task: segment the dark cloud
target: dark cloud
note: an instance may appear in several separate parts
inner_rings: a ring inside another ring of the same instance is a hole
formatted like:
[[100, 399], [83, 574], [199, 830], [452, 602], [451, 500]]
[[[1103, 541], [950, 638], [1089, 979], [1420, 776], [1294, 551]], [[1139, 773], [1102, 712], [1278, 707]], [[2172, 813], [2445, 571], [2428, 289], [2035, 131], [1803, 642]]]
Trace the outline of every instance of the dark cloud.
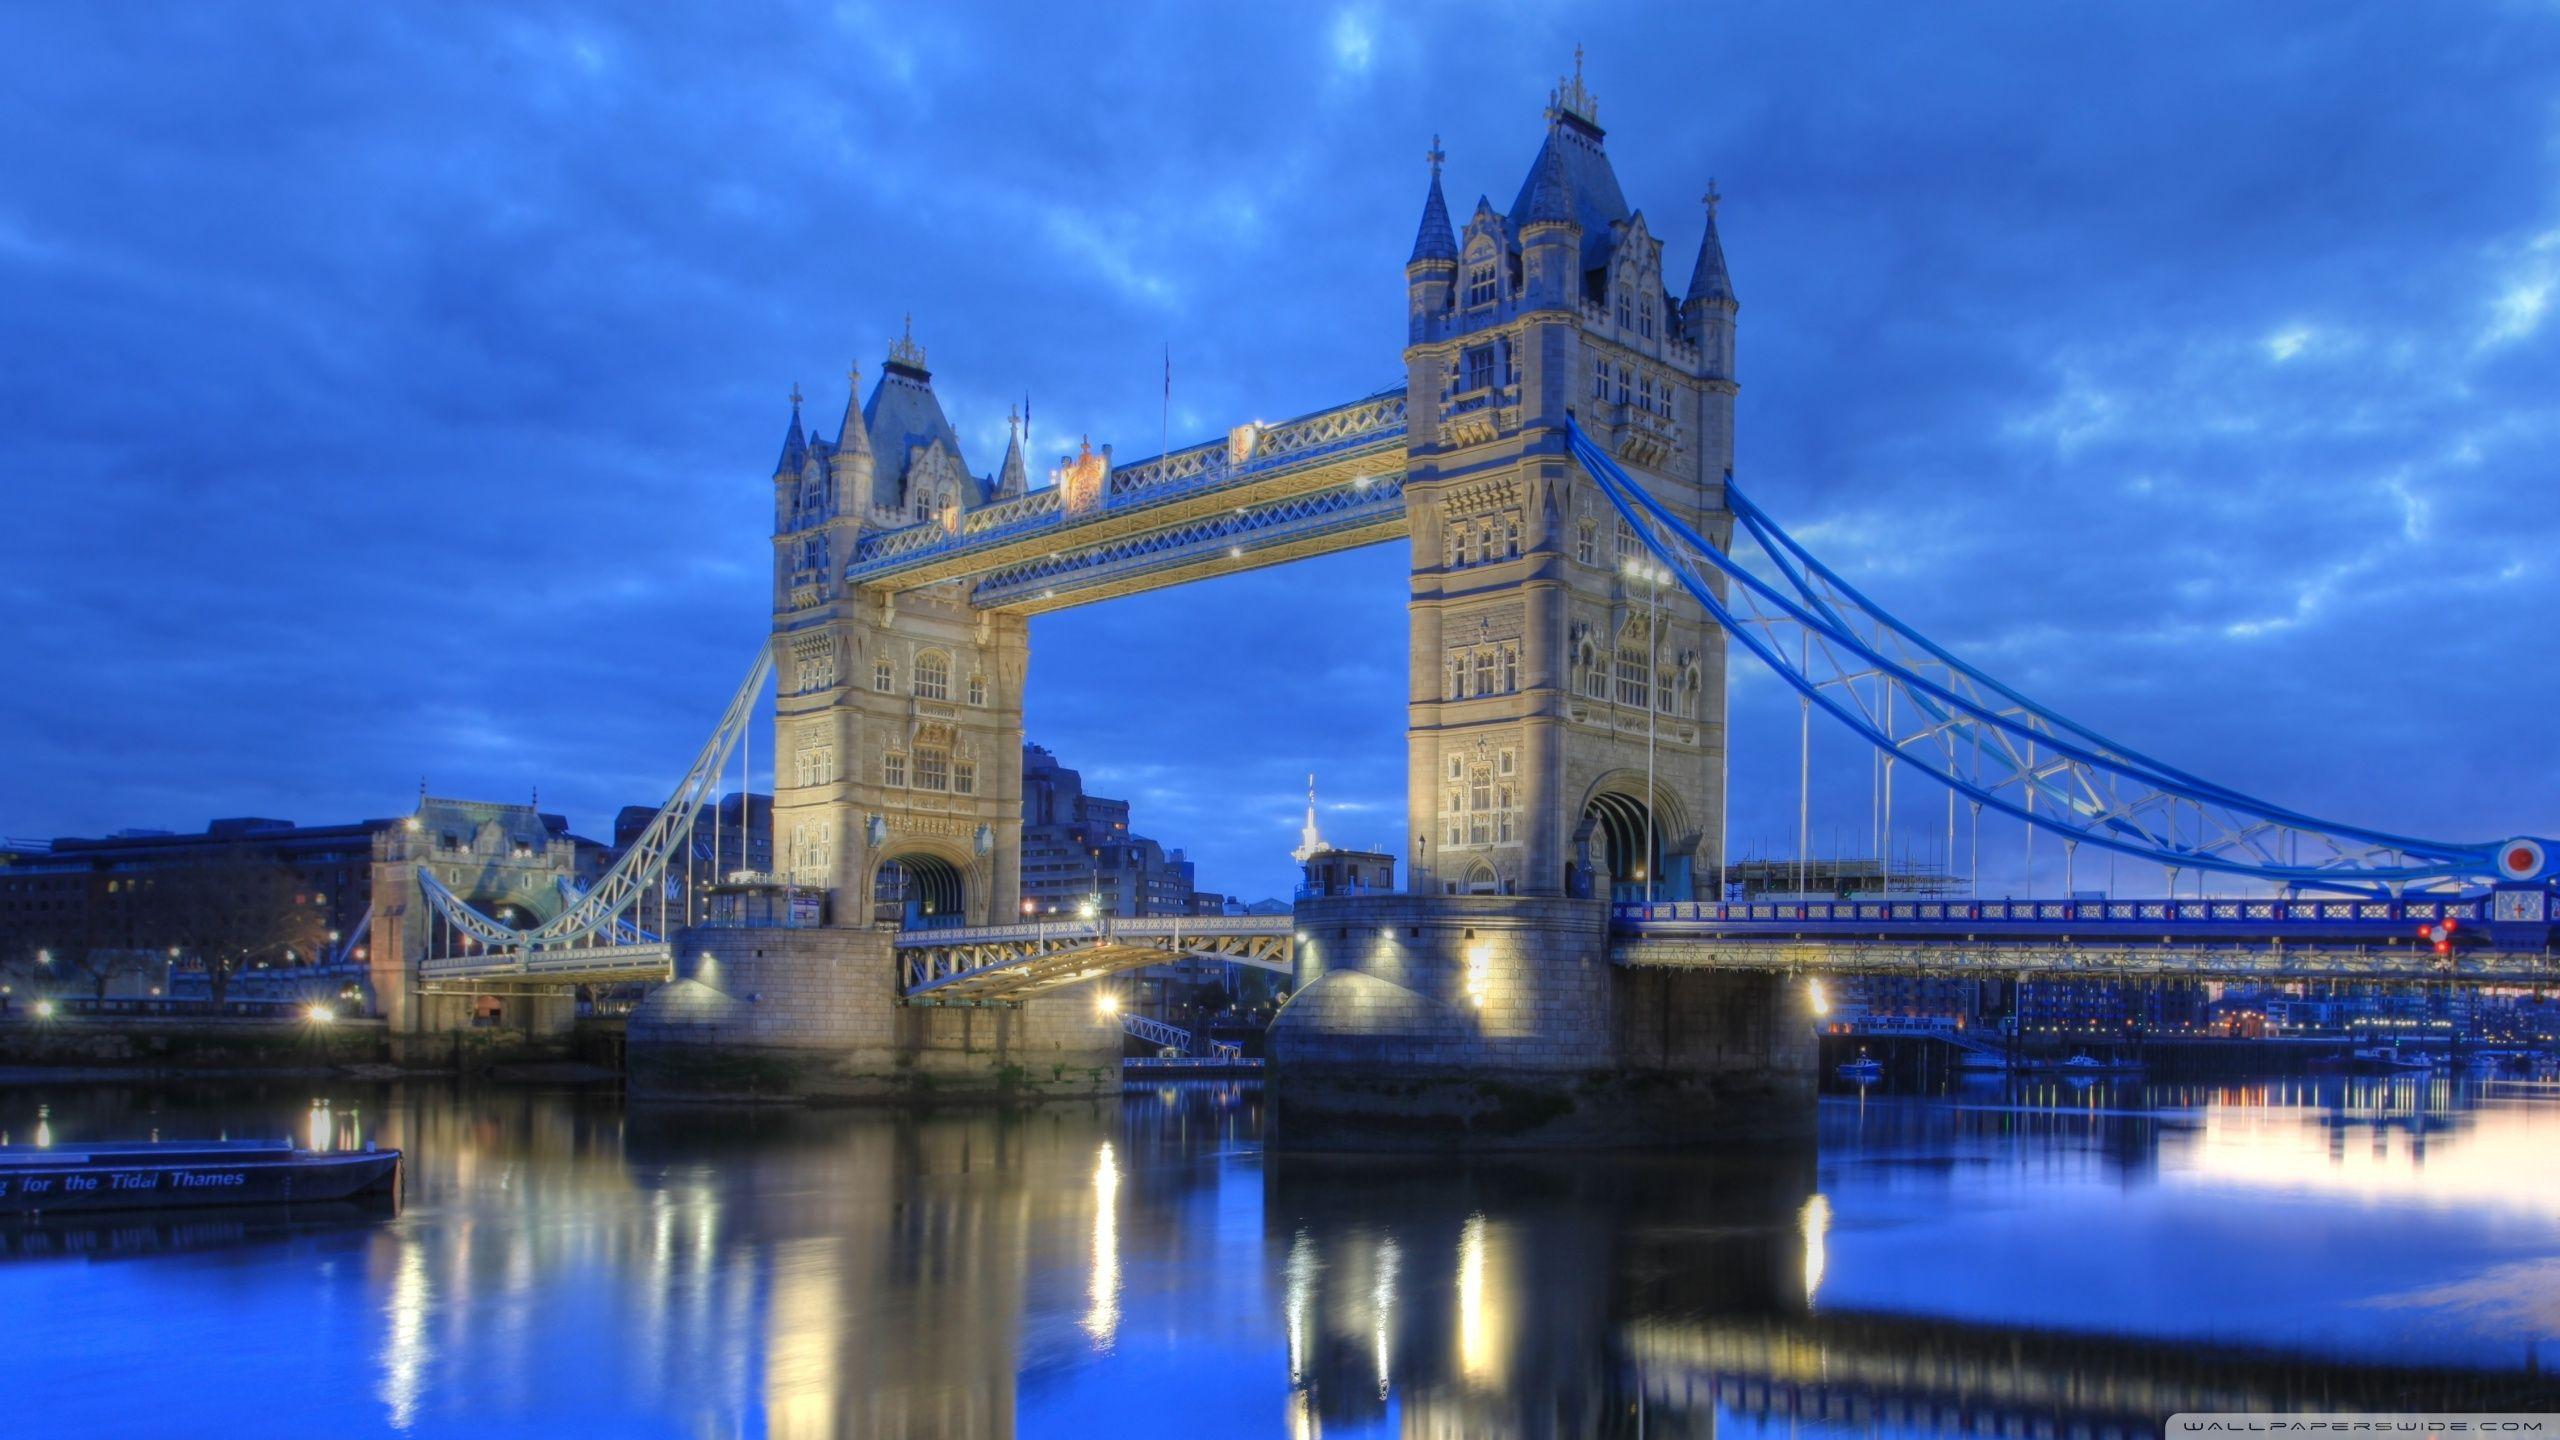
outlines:
[[[1625, 188], [1685, 264], [1706, 177], [1719, 177], [1742, 311], [1741, 481], [1877, 597], [2061, 706], [2181, 764], [2312, 809], [2454, 836], [2560, 831], [2554, 377], [2560, 375], [2560, 12], [2511, 6], [1726, 7], [1690, 14], [1104, 7], [500, 8], [60, 7], [14, 13], [0, 68], [13, 119], [0, 133], [0, 453], [8, 832], [71, 833], [252, 811], [324, 818], [397, 811], [422, 772], [448, 793], [543, 795], [589, 829], [672, 782], [760, 633], [767, 468], [795, 379], [831, 418], [848, 360], [871, 367], [910, 310], [972, 460], [993, 467], [1007, 403], [1031, 393], [1045, 452], [1078, 433], [1152, 452], [1161, 351], [1172, 344], [1180, 437], [1315, 408], [1400, 376], [1401, 278], [1430, 134], [1446, 137], [1454, 202], [1516, 189], [1555, 70], [1583, 42]], [[1305, 770], [1320, 770], [1346, 839], [1402, 832], [1403, 561], [1380, 549], [1038, 621], [1031, 731], [1200, 858], [1205, 885], [1278, 891]], [[1793, 845], [1794, 704], [1765, 682], [1737, 690], [1736, 844]], [[1832, 744], [1820, 834], [1862, 843], [1866, 759]], [[1913, 786], [1901, 812], [1917, 846], [1939, 801]]]

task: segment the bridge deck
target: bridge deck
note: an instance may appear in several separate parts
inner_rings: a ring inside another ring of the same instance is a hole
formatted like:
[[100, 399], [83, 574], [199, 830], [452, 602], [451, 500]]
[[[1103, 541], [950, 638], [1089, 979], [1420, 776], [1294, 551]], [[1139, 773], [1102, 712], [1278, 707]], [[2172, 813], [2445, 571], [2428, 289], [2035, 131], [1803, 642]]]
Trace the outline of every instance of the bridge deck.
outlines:
[[1243, 917], [1184, 917], [916, 931], [901, 935], [896, 944], [901, 968], [901, 989], [911, 1003], [972, 1004], [1016, 1002], [1123, 971], [1192, 958], [1222, 960], [1286, 973], [1293, 922], [1290, 916]]
[[1404, 534], [1404, 391], [1397, 387], [1290, 420], [1244, 426], [1225, 438], [1114, 468], [1099, 493], [1078, 502], [1059, 484], [970, 512], [952, 529], [928, 521], [868, 536], [845, 567], [850, 584], [902, 590], [953, 580], [971, 581], [973, 603], [981, 608], [1035, 613], [1391, 539]]

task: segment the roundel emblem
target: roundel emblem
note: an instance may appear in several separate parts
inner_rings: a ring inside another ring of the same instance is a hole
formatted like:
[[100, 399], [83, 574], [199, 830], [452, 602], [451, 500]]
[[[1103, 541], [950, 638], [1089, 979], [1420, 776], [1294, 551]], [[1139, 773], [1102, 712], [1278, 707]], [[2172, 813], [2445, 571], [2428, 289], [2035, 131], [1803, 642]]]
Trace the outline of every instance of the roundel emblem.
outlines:
[[2504, 842], [2498, 849], [2498, 869], [2504, 878], [2521, 881], [2538, 878], [2546, 867], [2546, 853], [2541, 842], [2525, 837]]

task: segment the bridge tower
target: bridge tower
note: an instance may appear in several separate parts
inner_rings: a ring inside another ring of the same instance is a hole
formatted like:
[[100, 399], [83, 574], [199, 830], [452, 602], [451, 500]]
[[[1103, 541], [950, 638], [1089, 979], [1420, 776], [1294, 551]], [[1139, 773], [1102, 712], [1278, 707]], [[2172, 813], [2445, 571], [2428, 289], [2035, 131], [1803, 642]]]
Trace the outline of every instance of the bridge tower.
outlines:
[[1735, 308], [1709, 192], [1706, 233], [1684, 298], [1666, 288], [1662, 244], [1641, 211], [1630, 211], [1606, 153], [1596, 105], [1577, 75], [1551, 95], [1544, 141], [1507, 214], [1480, 197], [1461, 230], [1451, 225], [1436, 140], [1421, 225], [1406, 271], [1409, 295], [1407, 500], [1412, 542], [1409, 756], [1410, 872], [1415, 893], [1641, 898], [1687, 899], [1711, 893], [1720, 856], [1724, 794], [1724, 649], [1722, 632], [1676, 589], [1655, 579], [1648, 553], [1570, 457], [1565, 425], [1571, 414], [1659, 498], [1719, 541], [1731, 528], [1722, 490], [1731, 468]]
[[1018, 903], [1022, 687], [1028, 659], [1025, 617], [972, 608], [965, 580], [899, 593], [847, 585], [843, 572], [865, 530], [930, 522], [956, 533], [975, 507], [1021, 494], [1027, 484], [1019, 429], [994, 477], [973, 476], [933, 389], [925, 351], [908, 333], [895, 343], [866, 401], [855, 373], [834, 439], [804, 433], [797, 393], [774, 479], [774, 643], [778, 687], [774, 739], [776, 868], [829, 891], [829, 923], [839, 927], [1001, 923]]
[[1650, 553], [1571, 455], [1569, 421], [1607, 447], [1649, 492], [1710, 538], [1729, 535], [1735, 310], [1710, 190], [1705, 233], [1685, 296], [1665, 285], [1662, 243], [1623, 196], [1579, 72], [1551, 95], [1542, 146], [1507, 213], [1480, 199], [1460, 227], [1446, 206], [1438, 144], [1408, 275], [1406, 503], [1411, 535], [1408, 894], [1312, 897], [1296, 905], [1296, 991], [1270, 1031], [1277, 1133], [1284, 1144], [1407, 1144], [1423, 1139], [1534, 1146], [1804, 1134], [1811, 1124], [1813, 1037], [1801, 989], [1771, 975], [1635, 974], [1610, 963], [1610, 899], [1690, 900], [1714, 890], [1724, 806], [1724, 649], [1721, 633], [1650, 561]]

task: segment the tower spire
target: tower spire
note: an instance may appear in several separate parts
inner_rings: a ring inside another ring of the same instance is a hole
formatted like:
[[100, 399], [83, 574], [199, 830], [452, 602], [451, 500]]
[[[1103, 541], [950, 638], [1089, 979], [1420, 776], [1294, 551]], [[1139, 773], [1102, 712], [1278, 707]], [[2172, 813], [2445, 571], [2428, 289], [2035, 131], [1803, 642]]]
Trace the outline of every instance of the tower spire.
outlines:
[[807, 458], [806, 438], [803, 430], [800, 409], [803, 397], [795, 381], [790, 393], [791, 415], [781, 455], [777, 464], [777, 474], [797, 474], [803, 467]]
[[1459, 255], [1441, 183], [1441, 170], [1446, 157], [1439, 136], [1434, 134], [1431, 149], [1425, 153], [1431, 174], [1425, 205], [1409, 264], [1431, 261], [1455, 261]]
[[1706, 302], [1731, 302], [1734, 298], [1717, 224], [1721, 193], [1712, 177], [1702, 200], [1706, 213], [1706, 227], [1685, 300], [1692, 306]]
[[1309, 772], [1307, 788], [1307, 806], [1300, 844], [1292, 853], [1293, 859], [1302, 864], [1315, 854], [1330, 848], [1320, 835], [1316, 815], [1315, 774]]
[[868, 454], [870, 450], [868, 429], [863, 416], [858, 364], [849, 364], [847, 373], [848, 397], [835, 448], [839, 457], [857, 453]]

